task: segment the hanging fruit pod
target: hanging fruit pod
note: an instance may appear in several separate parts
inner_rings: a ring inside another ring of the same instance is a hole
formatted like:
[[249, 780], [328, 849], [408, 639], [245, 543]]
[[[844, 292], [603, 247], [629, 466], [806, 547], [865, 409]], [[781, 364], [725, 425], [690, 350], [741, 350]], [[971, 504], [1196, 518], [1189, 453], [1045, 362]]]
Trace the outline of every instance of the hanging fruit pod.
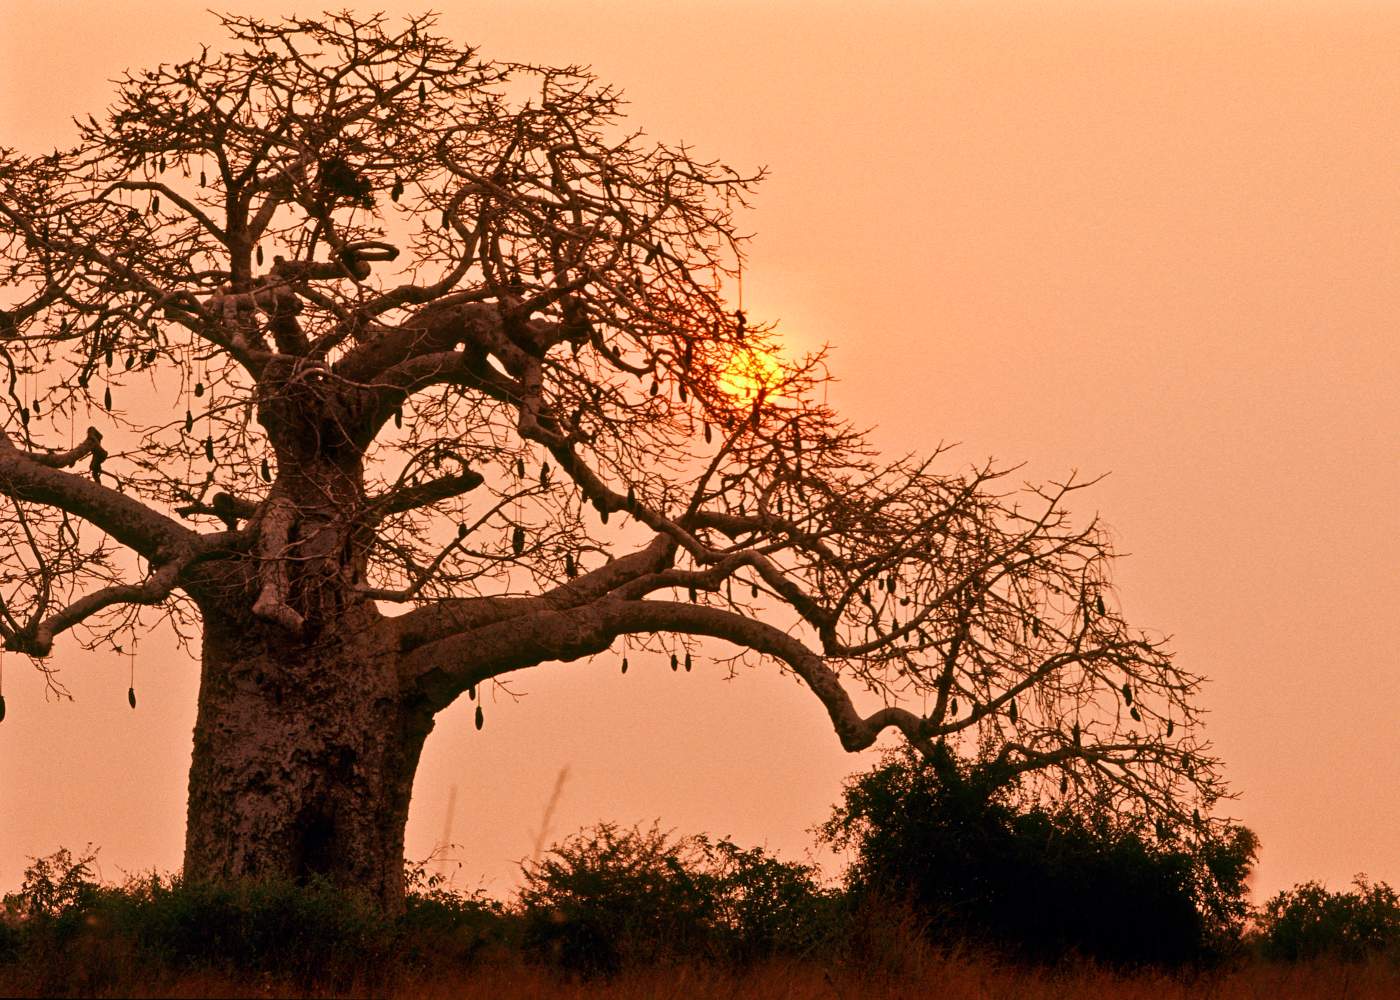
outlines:
[[677, 671], [679, 663], [677, 655], [673, 652], [670, 656], [670, 665], [672, 672]]
[[626, 674], [628, 670], [628, 659], [624, 657], [621, 664], [621, 673]]
[[193, 429], [193, 420], [192, 413], [187, 409], [185, 416], [184, 427], [184, 432], [187, 434], [191, 433]]
[[160, 208], [160, 202], [159, 195], [153, 195], [150, 205], [150, 210], [151, 214], [159, 214]]
[[6, 712], [5, 700], [3, 695], [0, 695], [0, 722], [3, 722]]
[[133, 711], [136, 707], [136, 697], [133, 686], [128, 689], [128, 702]]
[[110, 387], [106, 387], [104, 390], [103, 405], [108, 412], [112, 409], [112, 396]]
[[457, 529], [457, 537], [459, 540], [463, 539], [467, 536], [469, 528], [463, 523], [459, 523]]
[[211, 462], [215, 461], [214, 443], [213, 445], [212, 435], [206, 437], [204, 444], [204, 449], [207, 460]]
[[513, 530], [512, 535], [512, 549], [515, 556], [520, 556], [524, 550], [525, 540], [525, 532], [523, 527], [517, 525]]
[[264, 251], [260, 244], [257, 244], [255, 251], [255, 261], [258, 266], [262, 266], [264, 262]]
[[711, 443], [712, 439], [712, 431], [708, 422], [703, 423], [703, 434], [706, 444]]
[[28, 407], [22, 407], [20, 411], [20, 419], [22, 426], [27, 427], [30, 421], [30, 411]]
[[112, 347], [108, 346], [105, 351], [104, 358], [105, 367], [109, 369], [113, 366], [114, 360], [114, 353]]
[[397, 176], [390, 192], [392, 201], [397, 202], [404, 193], [404, 185], [401, 177]]
[[692, 658], [691, 653], [687, 652], [684, 659], [684, 668], [686, 672], [690, 672], [692, 669]]
[[1099, 615], [1106, 615], [1106, 606], [1101, 593], [1100, 595], [1096, 595], [1095, 602], [1096, 609]]
[[756, 582], [751, 585], [751, 597], [755, 599], [759, 596], [759, 588]]
[[261, 460], [260, 473], [262, 480], [267, 483], [272, 483], [272, 478], [269, 460], [265, 457]]
[[1136, 707], [1130, 708], [1130, 715], [1134, 722], [1141, 722], [1141, 715], [1139, 711]]
[[396, 428], [401, 429], [403, 425], [403, 415], [402, 408], [400, 407], [394, 411], [394, 423]]
[[1125, 682], [1122, 686], [1121, 690], [1126, 705], [1131, 706], [1133, 703], [1133, 694], [1129, 683]]
[[571, 579], [575, 578], [578, 574], [578, 568], [572, 553], [566, 553], [565, 560], [565, 569], [567, 577]]
[[1010, 701], [1009, 710], [1009, 716], [1010, 720], [1013, 724], [1017, 722], [1019, 717], [1016, 700], [1014, 698]]
[[540, 486], [549, 486], [551, 471], [548, 462], [543, 462], [539, 474], [539, 482]]
[[1062, 774], [1060, 781], [1059, 789], [1062, 796], [1068, 792], [1068, 777]]
[[444, 209], [441, 216], [441, 221], [440, 225], [443, 230], [447, 230], [449, 227], [450, 219], [448, 210]]
[[425, 103], [427, 95], [425, 83], [420, 80], [418, 87], [418, 97], [421, 104]]
[[515, 465], [515, 473], [518, 478], [523, 478], [526, 473], [525, 464], [522, 458], [517, 457]]
[[207, 178], [206, 173], [202, 168], [199, 176], [199, 186], [207, 186]]
[[1166, 733], [1167, 738], [1171, 738], [1173, 734], [1174, 730], [1174, 725], [1173, 721], [1169, 719], [1167, 724]]
[[475, 728], [479, 731], [484, 727], [484, 713], [482, 707], [478, 705], [475, 711]]
[[636, 497], [635, 488], [629, 484], [626, 500], [626, 506], [629, 511], [635, 509], [636, 505]]
[[148, 366], [155, 362], [158, 355], [156, 349], [149, 349], [142, 355], [142, 361], [143, 365]]

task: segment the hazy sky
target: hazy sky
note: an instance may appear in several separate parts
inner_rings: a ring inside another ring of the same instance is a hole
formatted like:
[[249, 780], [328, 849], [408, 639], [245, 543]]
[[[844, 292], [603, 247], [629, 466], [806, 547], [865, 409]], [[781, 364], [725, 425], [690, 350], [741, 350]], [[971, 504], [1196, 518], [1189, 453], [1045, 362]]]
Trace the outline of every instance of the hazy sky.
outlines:
[[[496, 57], [589, 65], [629, 95], [633, 120], [657, 137], [772, 172], [744, 226], [757, 233], [745, 287], [750, 313], [780, 320], [796, 348], [834, 344], [832, 399], [893, 453], [961, 441], [950, 462], [1025, 461], [1027, 478], [1112, 473], [1076, 510], [1102, 514], [1125, 552], [1116, 576], [1128, 620], [1169, 634], [1183, 664], [1207, 676], [1208, 729], [1241, 796], [1230, 810], [1262, 836], [1256, 896], [1314, 877], [1340, 888], [1356, 872], [1400, 882], [1400, 667], [1393, 638], [1400, 610], [1400, 183], [1400, 6], [1335, 2], [887, 3], [860, 12], [838, 3], [453, 3], [440, 31]], [[659, 658], [620, 676], [614, 655], [592, 662], [537, 669], [512, 684], [523, 699], [488, 701], [486, 730], [474, 732], [465, 702], [442, 716], [424, 754], [408, 829], [408, 855], [423, 858], [442, 834], [454, 784], [457, 884], [509, 891], [560, 769], [569, 766], [552, 834], [603, 818], [724, 834], [800, 856], [847, 775], [875, 760], [842, 753], [816, 700], [771, 669], [726, 682], [708, 669], [674, 675]], [[6, 658], [7, 717], [0, 731], [0, 887], [15, 887], [26, 856], [95, 842], [104, 876], [179, 865], [198, 670], [167, 638], [144, 644], [137, 668], [138, 711], [125, 706], [126, 665], [65, 639], [55, 653], [76, 702], [44, 703], [41, 680], [17, 657]], [[0, 143], [34, 152], [69, 140], [69, 116], [104, 108], [120, 70], [187, 58], [220, 35], [202, 4], [7, 0], [0, 8]], [[325, 6], [282, 0], [236, 6], [268, 17]], [[364, 9], [417, 10], [418, 6], [380, 0]]]

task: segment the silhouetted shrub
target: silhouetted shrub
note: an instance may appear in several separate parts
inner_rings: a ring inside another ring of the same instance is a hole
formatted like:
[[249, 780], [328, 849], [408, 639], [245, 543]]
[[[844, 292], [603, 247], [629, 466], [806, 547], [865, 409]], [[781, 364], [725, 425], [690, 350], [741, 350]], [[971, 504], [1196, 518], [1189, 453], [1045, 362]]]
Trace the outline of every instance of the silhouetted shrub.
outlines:
[[1051, 961], [1071, 952], [1114, 963], [1179, 963], [1204, 959], [1238, 933], [1247, 909], [1244, 884], [1257, 844], [1251, 832], [1236, 827], [1230, 840], [1190, 852], [1158, 842], [1099, 817], [1012, 807], [1004, 788], [958, 765], [949, 752], [932, 761], [907, 751], [888, 755], [876, 769], [852, 780], [822, 834], [829, 842], [856, 853], [846, 878], [854, 905], [873, 898], [908, 902], [928, 920], [930, 933], [944, 940], [970, 938], [1008, 950], [1021, 958]]
[[1357, 875], [1352, 891], [1330, 892], [1317, 882], [1308, 882], [1279, 893], [1267, 901], [1257, 915], [1260, 948], [1265, 957], [1291, 962], [1324, 957], [1347, 961], [1361, 961], [1381, 953], [1400, 956], [1400, 896], [1384, 882], [1371, 884], [1364, 875]]
[[759, 849], [743, 850], [727, 839], [713, 841], [706, 837], [673, 838], [657, 827], [624, 829], [604, 822], [553, 847], [543, 859], [523, 866], [524, 883], [519, 898], [524, 948], [529, 956], [582, 975], [611, 975], [623, 967], [701, 958], [740, 962], [806, 950], [825, 933], [830, 897], [815, 884], [811, 867], [779, 861]]

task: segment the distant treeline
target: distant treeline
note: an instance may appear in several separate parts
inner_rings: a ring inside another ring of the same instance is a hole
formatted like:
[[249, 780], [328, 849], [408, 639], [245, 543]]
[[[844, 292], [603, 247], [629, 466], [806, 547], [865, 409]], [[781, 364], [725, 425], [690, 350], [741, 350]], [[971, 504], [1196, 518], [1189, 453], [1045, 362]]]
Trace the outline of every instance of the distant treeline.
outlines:
[[1359, 880], [1353, 890], [1333, 893], [1311, 882], [1279, 895], [1251, 914], [1244, 887], [1258, 845], [1250, 831], [1235, 826], [1228, 837], [1189, 849], [1095, 817], [1041, 808], [1019, 808], [952, 762], [891, 753], [875, 770], [851, 780], [820, 837], [852, 858], [840, 885], [824, 885], [816, 869], [721, 839], [603, 823], [568, 838], [523, 869], [523, 887], [510, 902], [451, 890], [422, 865], [411, 867], [405, 913], [390, 917], [324, 883], [253, 882], [230, 886], [186, 884], [177, 876], [146, 876], [117, 887], [97, 884], [90, 856], [61, 851], [32, 862], [18, 891], [5, 896], [0, 932], [0, 988], [47, 995], [106, 993], [133, 969], [206, 970], [235, 976], [278, 975], [320, 991], [363, 984], [368, 968], [386, 977], [512, 960], [587, 979], [674, 962], [740, 968], [781, 958], [847, 967], [888, 966], [911, 939], [946, 947], [973, 947], [1019, 963], [1055, 963], [1072, 956], [1113, 967], [1202, 968], [1247, 957], [1286, 961], [1319, 958], [1349, 961], [1400, 951], [1400, 901], [1388, 886]]

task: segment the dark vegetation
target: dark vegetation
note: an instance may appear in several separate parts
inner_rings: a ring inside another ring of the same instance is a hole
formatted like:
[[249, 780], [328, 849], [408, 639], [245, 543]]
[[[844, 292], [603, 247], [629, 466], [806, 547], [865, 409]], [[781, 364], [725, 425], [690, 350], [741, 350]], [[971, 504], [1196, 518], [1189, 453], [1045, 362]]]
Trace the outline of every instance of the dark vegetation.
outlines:
[[538, 861], [524, 863], [521, 889], [510, 903], [450, 890], [422, 865], [409, 868], [407, 908], [397, 919], [322, 880], [248, 882], [230, 886], [186, 883], [178, 876], [146, 875], [116, 887], [97, 883], [91, 851], [77, 856], [66, 850], [32, 861], [19, 890], [5, 897], [0, 932], [0, 992], [37, 995], [119, 995], [142, 983], [180, 983], [179, 976], [215, 976], [215, 982], [279, 984], [289, 992], [345, 993], [399, 991], [408, 982], [479, 975], [508, 966], [559, 982], [605, 982], [646, 969], [708, 969], [710, 975], [740, 975], [780, 963], [886, 975], [904, 972], [920, 946], [986, 956], [1020, 967], [1055, 967], [1070, 957], [1129, 972], [1150, 967], [1193, 975], [1246, 961], [1359, 963], [1400, 957], [1400, 897], [1386, 885], [1358, 879], [1353, 890], [1333, 893], [1312, 882], [1277, 895], [1255, 914], [1249, 933], [1245, 883], [1257, 844], [1247, 829], [1235, 827], [1229, 837], [1193, 846], [1165, 830], [1149, 832], [1047, 806], [1017, 807], [1009, 787], [947, 755], [926, 760], [905, 751], [851, 780], [820, 836], [851, 859], [842, 886], [824, 886], [814, 868], [721, 839], [603, 823], [565, 839]]

